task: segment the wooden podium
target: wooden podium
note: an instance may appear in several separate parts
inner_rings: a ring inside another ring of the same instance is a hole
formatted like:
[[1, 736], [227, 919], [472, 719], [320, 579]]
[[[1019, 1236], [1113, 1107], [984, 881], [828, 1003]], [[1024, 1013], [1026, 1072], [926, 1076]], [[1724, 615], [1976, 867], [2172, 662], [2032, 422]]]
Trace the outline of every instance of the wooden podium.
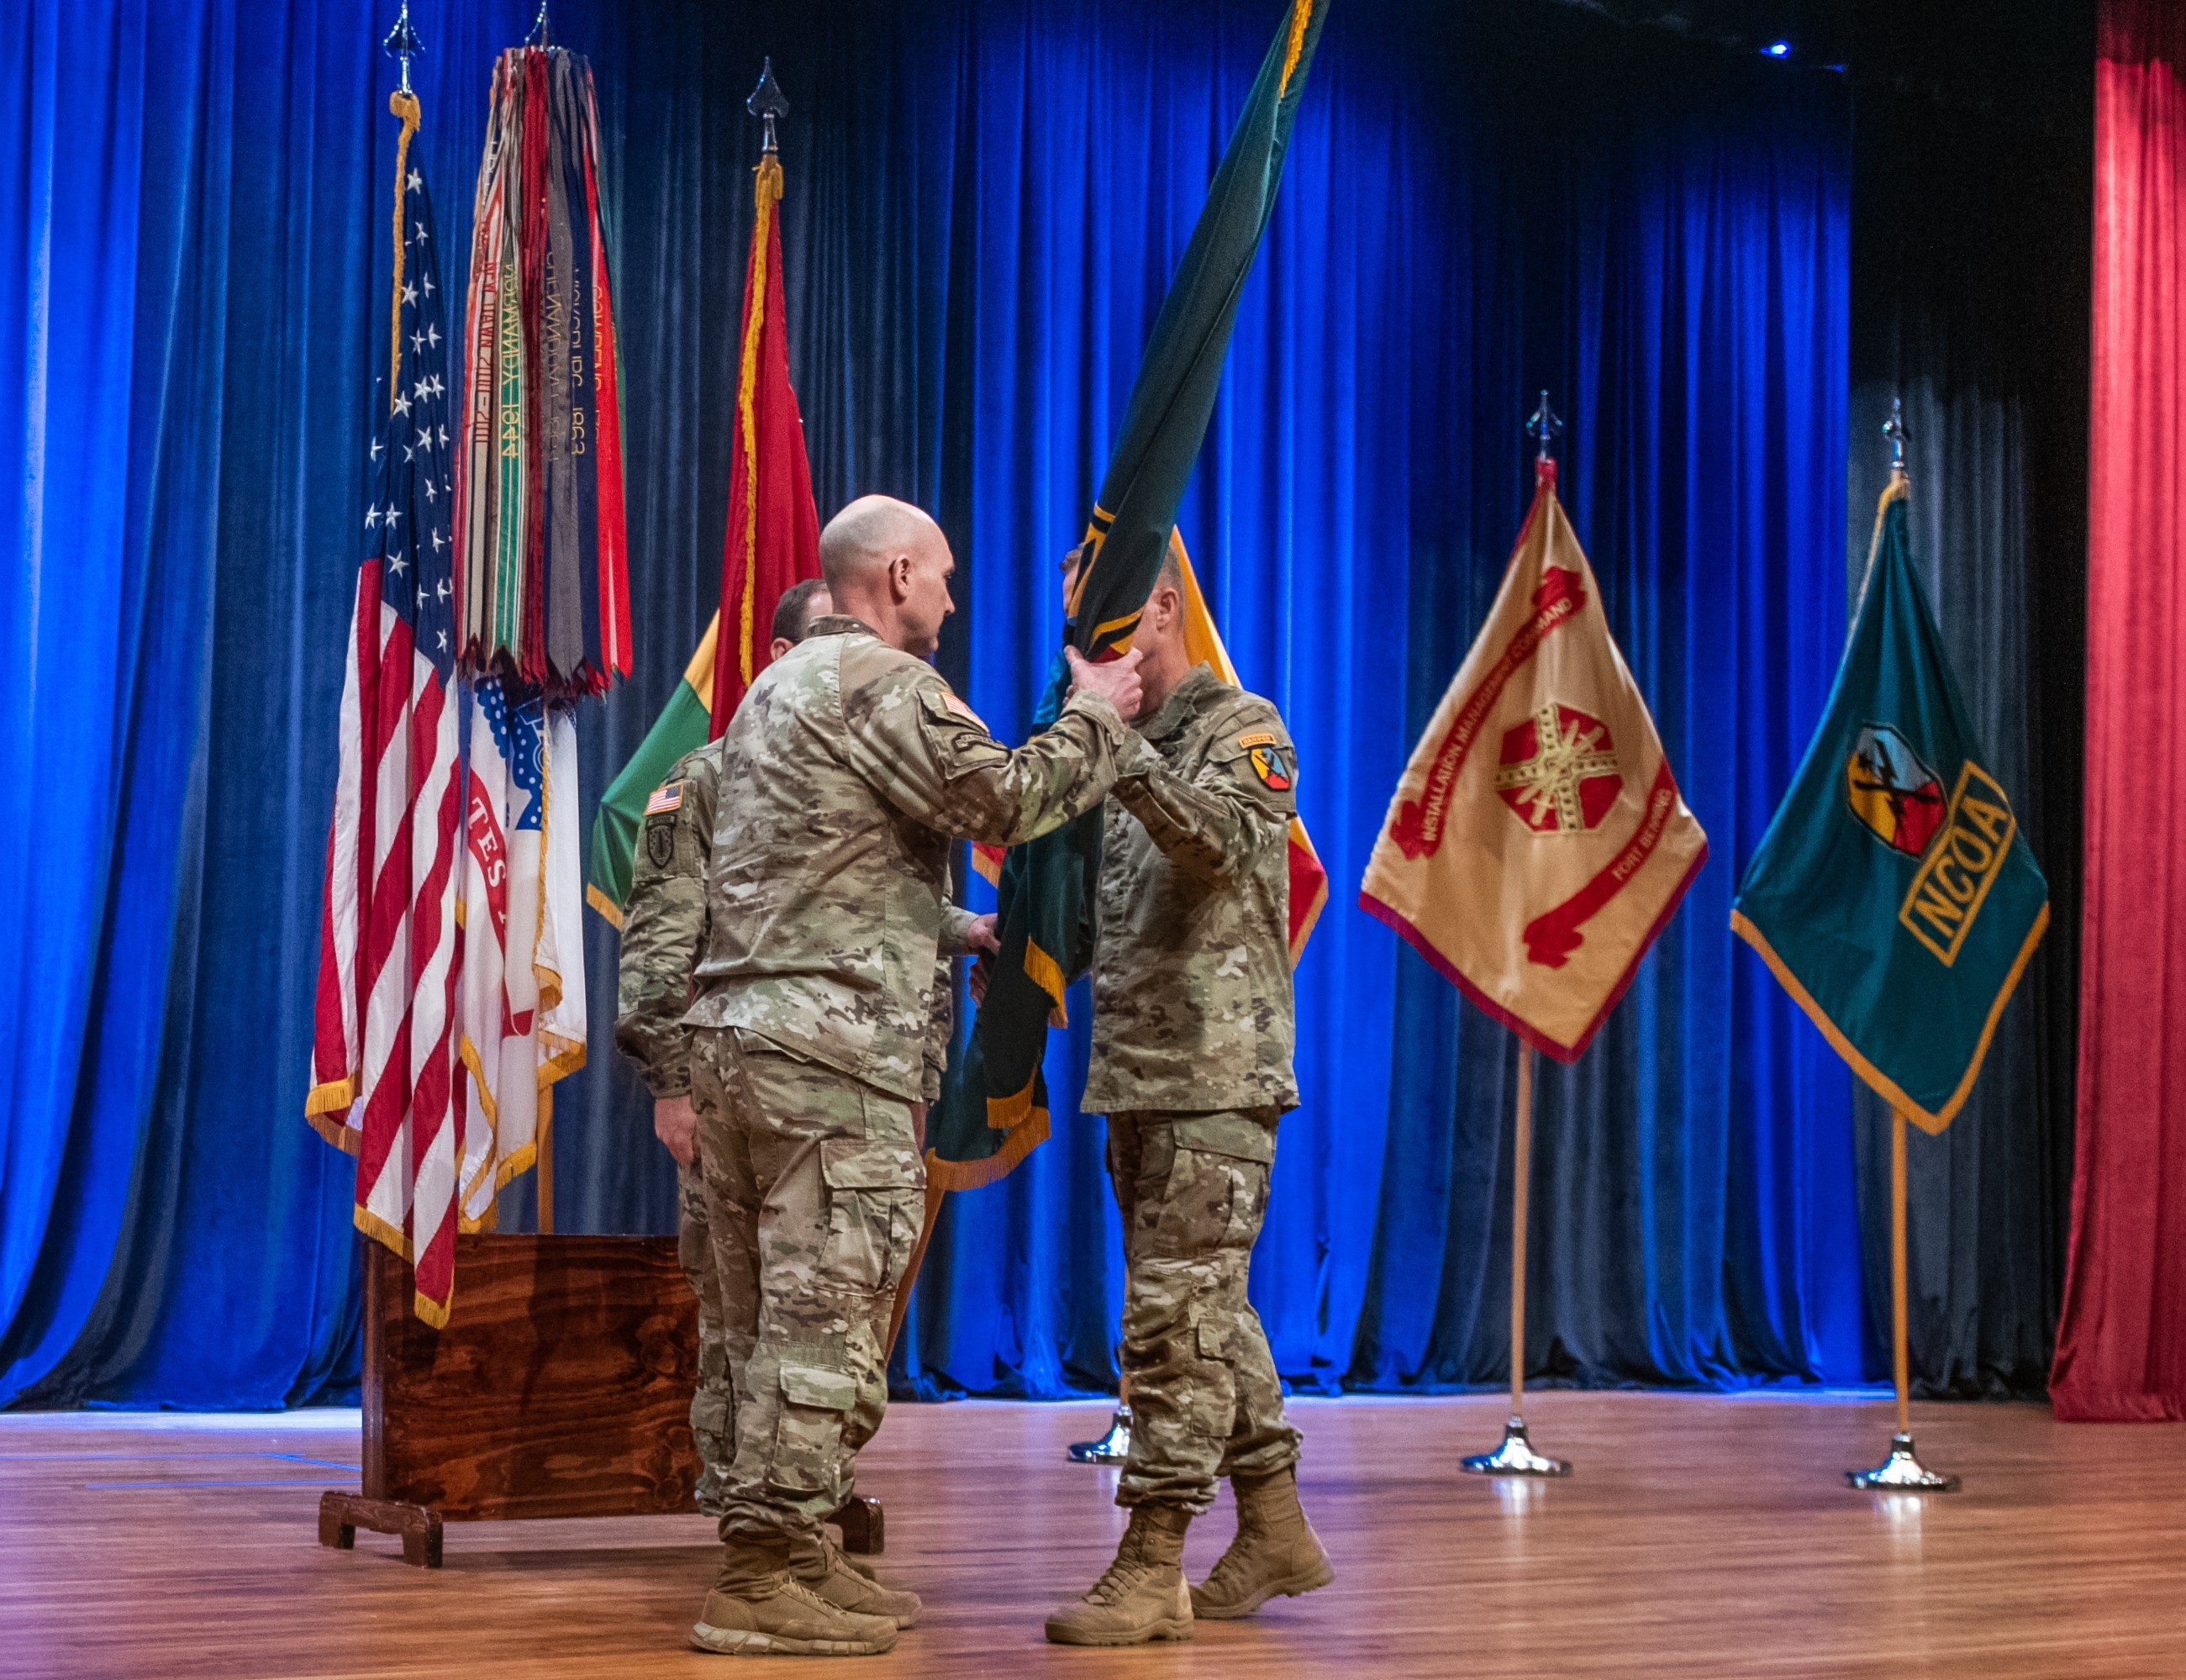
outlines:
[[[439, 1567], [445, 1521], [693, 1512], [699, 1467], [687, 1416], [697, 1379], [697, 1302], [682, 1275], [673, 1237], [479, 1234], [457, 1237], [455, 1304], [447, 1326], [437, 1332], [414, 1318], [406, 1264], [377, 1242], [365, 1241], [362, 1495], [328, 1490], [319, 1504], [320, 1543], [348, 1549], [358, 1528], [401, 1536], [406, 1563]], [[834, 1517], [849, 1552], [879, 1553], [885, 1541], [879, 1502], [855, 1497]]]

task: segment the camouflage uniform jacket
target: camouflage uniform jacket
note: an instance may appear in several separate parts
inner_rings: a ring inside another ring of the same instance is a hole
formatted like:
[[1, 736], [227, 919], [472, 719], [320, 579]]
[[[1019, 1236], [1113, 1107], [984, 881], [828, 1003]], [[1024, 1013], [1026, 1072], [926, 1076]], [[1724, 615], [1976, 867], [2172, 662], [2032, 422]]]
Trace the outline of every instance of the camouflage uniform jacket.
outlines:
[[1026, 843], [1099, 804], [1132, 736], [1107, 701], [1086, 694], [1070, 698], [1054, 726], [1014, 752], [1003, 748], [926, 663], [889, 647], [857, 620], [838, 615], [816, 620], [805, 639], [759, 675], [723, 736], [720, 785], [707, 898], [712, 915], [687, 1025], [738, 1028], [907, 1100], [922, 1098], [937, 954], [961, 949], [970, 916], [948, 903], [948, 865], [952, 836], [1004, 845]]
[[1230, 685], [1201, 665], [1174, 690], [1126, 754], [1106, 814], [1093, 966], [1094, 1013], [1090, 1066], [1081, 1105], [1090, 1112], [1194, 1112], [1298, 1105], [1292, 1065], [1294, 1014], [1288, 939], [1287, 827], [1294, 811], [1295, 749], [1273, 704]]
[[710, 742], [681, 757], [647, 804], [621, 932], [615, 1043], [635, 1062], [654, 1098], [683, 1096], [691, 1091], [689, 1061], [692, 1031], [681, 1019], [691, 1003], [693, 969], [704, 947], [708, 925], [705, 887], [715, 814], [720, 759], [718, 742]]
[[[654, 1098], [680, 1097], [691, 1092], [689, 1061], [694, 1029], [682, 1021], [692, 999], [693, 972], [708, 944], [706, 880], [713, 843], [721, 755], [718, 741], [695, 749], [677, 761], [647, 805], [621, 934], [615, 1044], [635, 1063]], [[924, 1100], [938, 1100], [953, 1027], [954, 984], [948, 956], [938, 957], [925, 1043]], [[958, 946], [969, 916], [951, 905], [947, 910]]]

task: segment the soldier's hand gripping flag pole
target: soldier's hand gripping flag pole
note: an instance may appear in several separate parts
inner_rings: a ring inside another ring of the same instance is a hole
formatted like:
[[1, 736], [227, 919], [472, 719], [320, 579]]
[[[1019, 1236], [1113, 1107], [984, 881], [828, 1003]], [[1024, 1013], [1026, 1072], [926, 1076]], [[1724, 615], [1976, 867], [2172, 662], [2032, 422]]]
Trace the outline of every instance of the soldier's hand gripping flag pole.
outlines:
[[[1287, 144], [1330, 0], [1291, 0], [1260, 67], [1144, 352], [1129, 406], [1082, 544], [1075, 581], [1066, 599], [1066, 644], [1091, 659], [1126, 654], [1174, 529], [1176, 512], [1210, 418], [1243, 286], [1257, 255], [1276, 197]], [[1049, 1111], [1040, 1065], [1050, 1019], [1061, 1019], [1067, 984], [1090, 960], [1085, 912], [1100, 867], [1101, 812], [1096, 809], [1038, 841], [1010, 849], [998, 888], [998, 955], [966, 1056], [951, 1070], [931, 1121], [925, 1226], [899, 1296], [895, 1332], [944, 1195], [999, 1180], [1047, 1136]], [[1068, 684], [1061, 658], [1033, 721], [1037, 730], [1054, 721]]]
[[[1327, 875], [1302, 818], [1293, 816], [1289, 826], [1287, 865], [1289, 899], [1287, 909], [1289, 954], [1292, 968], [1298, 966], [1328, 897]], [[1180, 530], [1171, 530], [1170, 552], [1176, 561], [1182, 582], [1183, 639], [1189, 664], [1208, 664], [1226, 684], [1245, 687], [1208, 607]], [[973, 866], [991, 883], [998, 885], [1007, 848], [978, 843], [972, 848]]]
[[2025, 841], [2009, 798], [1978, 744], [1909, 551], [1904, 428], [1892, 404], [1892, 480], [1881, 499], [1861, 601], [1824, 714], [1798, 772], [1756, 851], [1734, 902], [1731, 922], [1855, 1072], [1891, 1105], [1892, 1324], [1897, 1431], [1883, 1464], [1847, 1475], [1854, 1487], [1947, 1492], [1959, 1481], [1922, 1467], [1910, 1436], [1906, 1229], [1908, 1125], [1939, 1134], [1967, 1100], [2004, 1009], [2049, 924], [2046, 882]]
[[1535, 499], [1489, 614], [1401, 777], [1361, 885], [1361, 905], [1405, 938], [1447, 979], [1520, 1039], [1513, 1176], [1511, 1415], [1499, 1449], [1462, 1460], [1465, 1470], [1505, 1476], [1561, 1476], [1570, 1468], [1532, 1449], [1522, 1415], [1527, 1211], [1536, 1049], [1567, 1064], [1576, 1060], [1607, 1017], [1707, 857], [1706, 837], [1681, 797], [1646, 706], [1611, 637], [1594, 575], [1557, 497], [1550, 439], [1560, 428], [1544, 393], [1528, 428], [1538, 436]]

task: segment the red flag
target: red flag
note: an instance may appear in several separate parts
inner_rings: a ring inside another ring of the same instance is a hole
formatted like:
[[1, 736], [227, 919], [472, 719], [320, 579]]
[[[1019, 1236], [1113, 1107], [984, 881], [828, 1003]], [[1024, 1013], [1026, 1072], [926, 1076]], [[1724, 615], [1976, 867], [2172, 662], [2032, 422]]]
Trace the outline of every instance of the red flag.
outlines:
[[1541, 464], [1536, 499], [1485, 625], [1451, 684], [1398, 784], [1362, 884], [1361, 905], [1396, 930], [1471, 1000], [1534, 1046], [1565, 1062], [1573, 1061], [1600, 1028], [1707, 857], [1706, 837], [1681, 797], [1646, 706], [1611, 636], [1594, 575], [1555, 494], [1554, 463]]
[[737, 423], [732, 431], [730, 490], [709, 738], [720, 738], [754, 677], [766, 665], [772, 616], [782, 594], [794, 583], [818, 575], [818, 524], [797, 399], [789, 380], [778, 214], [783, 178], [777, 158], [770, 152], [755, 171], [755, 220], [748, 260], [743, 325]]

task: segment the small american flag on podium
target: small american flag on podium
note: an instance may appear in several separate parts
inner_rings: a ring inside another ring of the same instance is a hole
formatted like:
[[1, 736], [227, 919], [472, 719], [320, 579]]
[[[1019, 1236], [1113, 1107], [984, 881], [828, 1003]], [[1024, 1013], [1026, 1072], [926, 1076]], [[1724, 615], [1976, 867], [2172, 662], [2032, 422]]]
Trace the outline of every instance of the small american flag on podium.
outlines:
[[453, 651], [454, 610], [449, 492], [451, 468], [447, 348], [429, 199], [409, 150], [419, 113], [414, 96], [398, 92], [390, 104], [402, 124], [397, 154], [393, 272], [384, 362], [376, 376], [366, 507], [339, 716], [339, 770], [327, 857], [309, 1118], [324, 1136], [357, 1156], [354, 1218], [358, 1228], [412, 1263], [417, 1315], [436, 1326], [445, 1324], [451, 1300], [460, 1089], [456, 1080], [452, 1003], [458, 960], [455, 883], [462, 804]]

